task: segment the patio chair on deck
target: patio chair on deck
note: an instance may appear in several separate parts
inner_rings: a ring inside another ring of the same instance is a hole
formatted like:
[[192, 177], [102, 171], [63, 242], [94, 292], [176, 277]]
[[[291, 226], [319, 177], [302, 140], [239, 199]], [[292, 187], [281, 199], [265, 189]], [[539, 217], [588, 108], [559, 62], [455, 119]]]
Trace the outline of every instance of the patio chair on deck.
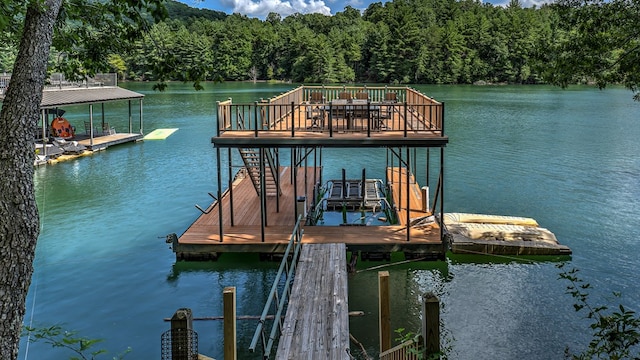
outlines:
[[352, 100], [352, 96], [350, 92], [340, 92], [338, 95], [338, 99], [350, 101]]
[[103, 136], [112, 135], [116, 134], [116, 132], [115, 128], [110, 126], [109, 123], [104, 123], [103, 122], [101, 130], [99, 127], [98, 130], [100, 130], [95, 132], [99, 134], [100, 134]]
[[89, 121], [84, 121], [85, 135], [91, 135], [91, 122]]
[[354, 95], [356, 95], [356, 99], [363, 100], [368, 100], [369, 98], [368, 93], [363, 91], [362, 92], [358, 92]]
[[310, 96], [308, 102], [311, 104], [316, 104], [323, 103], [325, 100], [325, 98], [322, 92], [316, 91], [312, 92], [311, 91]]
[[397, 103], [397, 94], [394, 92], [387, 92], [389, 93], [385, 93], [385, 95], [384, 102]]
[[393, 92], [386, 92], [381, 106], [380, 113], [380, 120], [378, 123], [378, 128], [383, 129], [388, 128], [385, 123], [384, 120], [392, 118], [392, 114], [396, 111], [396, 106], [397, 102], [398, 104], [397, 93]]
[[322, 92], [316, 91], [310, 93], [310, 95], [306, 109], [306, 115], [308, 120], [312, 120], [312, 122], [308, 129], [322, 129], [324, 120], [324, 105], [320, 105], [325, 102], [325, 98]]

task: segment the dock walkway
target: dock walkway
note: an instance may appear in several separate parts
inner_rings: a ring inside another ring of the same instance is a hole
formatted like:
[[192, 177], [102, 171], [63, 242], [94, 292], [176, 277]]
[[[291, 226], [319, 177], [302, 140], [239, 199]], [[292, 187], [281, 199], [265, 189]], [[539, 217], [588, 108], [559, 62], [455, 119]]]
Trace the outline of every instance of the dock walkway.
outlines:
[[129, 142], [135, 142], [143, 140], [143, 135], [139, 133], [115, 133], [109, 135], [97, 136], [91, 139], [86, 136], [76, 136], [79, 144], [84, 145], [88, 149], [92, 151], [97, 151], [105, 149], [111, 146]]
[[344, 359], [349, 359], [349, 337], [348, 294], [346, 262], [346, 251], [344, 242], [331, 244], [303, 244], [293, 286], [275, 359], [305, 359], [309, 360]]

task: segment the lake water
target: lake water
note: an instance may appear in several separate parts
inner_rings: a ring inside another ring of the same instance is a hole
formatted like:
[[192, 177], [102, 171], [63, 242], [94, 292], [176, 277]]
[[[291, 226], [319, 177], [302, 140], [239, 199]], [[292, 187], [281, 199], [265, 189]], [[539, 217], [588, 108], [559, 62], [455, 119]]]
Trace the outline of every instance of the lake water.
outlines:
[[[209, 140], [215, 132], [215, 102], [232, 97], [235, 102], [252, 101], [284, 92], [292, 86], [263, 84], [205, 84], [205, 91], [194, 92], [188, 84], [172, 84], [164, 94], [151, 91], [151, 84], [134, 83], [123, 86], [144, 93], [144, 133], [159, 128], [180, 128], [165, 140], [117, 146], [92, 156], [35, 169], [35, 181], [42, 226], [31, 289], [28, 296], [25, 323], [40, 327], [58, 324], [85, 337], [105, 339], [98, 347], [108, 349], [110, 357], [131, 347], [127, 359], [160, 359], [160, 336], [170, 325], [162, 320], [184, 306], [192, 309], [195, 317], [222, 315], [222, 288], [236, 285], [238, 315], [259, 315], [275, 274], [278, 264], [258, 261], [254, 255], [226, 255], [217, 263], [177, 263], [164, 238], [169, 233], [181, 234], [200, 214], [193, 204], [208, 205], [216, 188], [214, 153]], [[540, 86], [421, 86], [417, 89], [446, 103], [446, 130], [451, 140], [446, 149], [445, 210], [534, 217], [574, 251], [569, 267], [580, 268], [580, 276], [594, 287], [590, 294], [595, 304], [624, 304], [639, 311], [640, 205], [640, 104], [632, 102], [631, 93], [618, 87], [601, 91], [583, 86], [566, 90]], [[450, 256], [446, 262], [405, 264], [389, 267], [393, 297], [392, 328], [419, 331], [420, 293], [436, 290], [444, 305], [443, 318], [452, 346], [451, 359], [562, 359], [566, 347], [579, 352], [590, 339], [589, 322], [573, 310], [573, 299], [564, 293], [567, 283], [559, 279], [555, 261], [519, 261], [503, 257], [475, 256]], [[380, 263], [361, 263], [360, 272], [349, 277], [349, 310], [365, 310], [366, 316], [351, 320], [351, 333], [366, 346], [369, 355], [377, 354], [377, 270], [366, 269]], [[203, 321], [193, 324], [199, 335], [199, 352], [220, 359], [222, 355], [221, 321]], [[21, 344], [20, 359], [65, 359], [72, 354], [40, 342], [27, 345], [25, 337]], [[361, 168], [371, 162], [366, 150], [350, 152], [348, 164], [340, 157], [324, 156], [325, 166], [337, 173], [341, 167]], [[247, 352], [256, 321], [238, 321], [239, 359], [261, 358]], [[125, 129], [125, 104], [107, 104], [107, 120], [118, 129]], [[89, 107], [66, 107], [68, 119], [81, 125]], [[620, 300], [611, 295], [614, 290], [622, 293]]]

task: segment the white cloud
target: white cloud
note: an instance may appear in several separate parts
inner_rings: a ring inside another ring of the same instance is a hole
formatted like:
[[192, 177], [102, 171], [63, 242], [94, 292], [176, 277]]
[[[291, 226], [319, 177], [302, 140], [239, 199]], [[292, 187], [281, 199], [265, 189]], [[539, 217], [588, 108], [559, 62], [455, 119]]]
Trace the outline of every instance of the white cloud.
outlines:
[[331, 11], [329, 7], [325, 5], [324, 0], [293, 0], [289, 1], [275, 0], [261, 0], [257, 1], [249, 0], [222, 0], [222, 3], [232, 9], [233, 13], [240, 13], [252, 17], [256, 17], [263, 18], [271, 12], [278, 13], [284, 17], [296, 13], [319, 13], [327, 15], [331, 15]]

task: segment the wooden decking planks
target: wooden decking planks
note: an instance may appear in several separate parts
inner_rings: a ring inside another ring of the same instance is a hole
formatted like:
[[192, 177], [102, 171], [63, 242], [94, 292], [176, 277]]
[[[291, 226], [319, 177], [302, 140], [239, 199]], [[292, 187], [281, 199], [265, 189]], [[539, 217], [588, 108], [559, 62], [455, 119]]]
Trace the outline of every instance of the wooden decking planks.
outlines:
[[350, 358], [347, 352], [349, 348], [349, 331], [347, 278], [346, 267], [346, 252], [344, 244], [303, 244], [291, 295], [288, 305], [282, 332], [279, 342], [276, 359], [304, 359], [309, 360], [346, 359]]
[[[406, 226], [357, 226], [353, 227], [349, 226], [308, 226], [304, 228], [305, 232], [303, 239], [303, 243], [321, 243], [342, 242], [351, 245], [385, 245], [400, 244], [406, 241]], [[434, 230], [438, 228], [411, 228], [411, 242], [417, 244], [421, 243], [440, 244], [439, 232]]]
[[[179, 238], [174, 246], [174, 251], [181, 257], [188, 257], [192, 254], [208, 254], [230, 252], [245, 252], [274, 253], [283, 252], [290, 238], [295, 223], [293, 187], [290, 180], [290, 168], [280, 168], [282, 192], [280, 199], [280, 212], [276, 212], [275, 197], [268, 197], [267, 214], [268, 225], [262, 230], [260, 214], [260, 202], [250, 178], [237, 179], [233, 184], [234, 212], [235, 221], [232, 227], [230, 223], [230, 191], [225, 192], [221, 201], [223, 213], [223, 235], [222, 242], [219, 232], [218, 205], [213, 207], [208, 214], [202, 214]], [[434, 223], [429, 225], [409, 227], [409, 235], [406, 224], [387, 226], [304, 226], [305, 235], [301, 241], [306, 244], [321, 244], [344, 243], [349, 251], [388, 252], [406, 252], [436, 254], [443, 253], [439, 226]], [[303, 194], [305, 168], [298, 168], [298, 197]], [[307, 168], [307, 193], [309, 198], [313, 192], [313, 168]], [[423, 216], [427, 214], [417, 210], [412, 215]], [[404, 216], [399, 220], [406, 220], [406, 211], [401, 211], [400, 215]]]
[[[223, 242], [251, 242], [258, 243], [262, 242], [261, 229], [261, 213], [260, 199], [249, 177], [234, 182], [232, 191], [226, 191], [222, 198], [223, 224]], [[281, 167], [280, 174], [282, 194], [279, 200], [280, 208], [278, 213], [275, 197], [267, 197], [267, 226], [265, 230], [265, 242], [288, 242], [296, 221], [295, 212], [296, 201], [291, 180], [291, 169], [287, 167]], [[181, 235], [178, 242], [182, 244], [203, 244], [220, 242], [219, 225], [219, 213], [220, 207], [215, 205], [208, 214], [201, 214], [197, 220]], [[320, 168], [297, 168], [299, 182], [297, 195], [311, 197], [313, 193], [313, 170], [320, 172]], [[231, 226], [231, 194], [233, 194], [234, 226]], [[308, 177], [306, 192], [303, 188], [305, 172]]]
[[142, 139], [144, 135], [133, 133], [119, 133], [115, 134], [93, 137], [93, 145], [90, 138], [84, 138], [84, 136], [77, 136], [83, 138], [82, 140], [78, 140], [78, 143], [85, 146], [89, 149], [95, 151], [104, 149], [110, 146], [128, 142], [134, 142]]

